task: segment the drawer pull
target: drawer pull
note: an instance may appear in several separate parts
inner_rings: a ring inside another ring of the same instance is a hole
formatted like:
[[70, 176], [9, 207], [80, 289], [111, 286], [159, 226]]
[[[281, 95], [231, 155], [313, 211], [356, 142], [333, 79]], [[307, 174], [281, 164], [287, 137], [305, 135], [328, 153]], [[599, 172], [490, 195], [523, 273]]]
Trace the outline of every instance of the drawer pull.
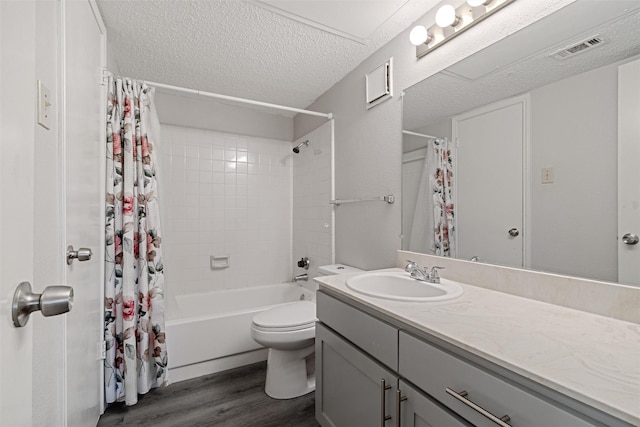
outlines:
[[467, 398], [468, 394], [466, 391], [457, 392], [447, 387], [445, 392], [450, 395], [492, 421], [496, 424], [502, 427], [512, 427], [508, 423], [511, 419], [507, 414], [499, 418]]
[[401, 427], [401, 403], [407, 400], [407, 396], [401, 396], [401, 390], [397, 389], [396, 392], [396, 425], [397, 427]]
[[391, 389], [391, 385], [387, 385], [385, 379], [383, 379], [385, 378], [381, 379], [381, 427], [385, 427], [385, 422], [392, 418], [391, 417], [390, 415], [385, 415], [386, 403], [386, 391], [390, 389]]

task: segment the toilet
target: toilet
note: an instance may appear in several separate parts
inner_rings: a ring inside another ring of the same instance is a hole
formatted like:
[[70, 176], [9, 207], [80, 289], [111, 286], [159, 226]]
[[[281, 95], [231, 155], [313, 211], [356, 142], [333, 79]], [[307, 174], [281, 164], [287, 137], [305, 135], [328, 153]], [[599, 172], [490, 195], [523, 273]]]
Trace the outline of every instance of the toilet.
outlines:
[[[271, 309], [263, 311], [253, 317], [251, 335], [254, 340], [269, 349], [268, 356], [265, 390], [266, 394], [275, 399], [290, 399], [315, 391], [315, 364], [314, 359], [315, 341], [316, 306], [315, 301], [304, 300], [280, 305]], [[319, 276], [342, 274], [363, 271], [355, 268], [339, 264], [318, 267]]]

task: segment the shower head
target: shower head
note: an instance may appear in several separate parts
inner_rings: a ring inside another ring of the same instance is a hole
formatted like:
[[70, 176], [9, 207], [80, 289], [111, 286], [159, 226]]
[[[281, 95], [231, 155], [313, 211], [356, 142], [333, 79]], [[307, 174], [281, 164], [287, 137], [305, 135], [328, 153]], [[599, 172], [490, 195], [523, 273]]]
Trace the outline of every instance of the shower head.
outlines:
[[300, 147], [304, 146], [307, 147], [309, 146], [309, 140], [307, 140], [302, 142], [293, 148], [293, 152], [297, 154], [298, 153], [300, 152]]

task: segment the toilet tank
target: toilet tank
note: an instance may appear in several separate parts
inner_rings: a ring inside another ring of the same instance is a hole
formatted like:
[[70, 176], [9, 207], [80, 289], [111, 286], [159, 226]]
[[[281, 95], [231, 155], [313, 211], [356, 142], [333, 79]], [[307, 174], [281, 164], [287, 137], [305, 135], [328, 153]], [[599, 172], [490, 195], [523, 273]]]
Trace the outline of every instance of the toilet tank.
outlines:
[[319, 266], [318, 269], [320, 275], [323, 276], [336, 275], [350, 273], [363, 272], [363, 270], [353, 267], [341, 264], [333, 264], [331, 265]]

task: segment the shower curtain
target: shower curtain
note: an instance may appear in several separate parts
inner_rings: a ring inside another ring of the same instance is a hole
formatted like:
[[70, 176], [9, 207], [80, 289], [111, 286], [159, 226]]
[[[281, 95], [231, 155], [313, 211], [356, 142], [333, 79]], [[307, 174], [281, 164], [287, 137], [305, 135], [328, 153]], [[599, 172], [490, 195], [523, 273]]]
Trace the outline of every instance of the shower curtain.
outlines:
[[430, 141], [426, 151], [413, 219], [408, 249], [415, 252], [426, 253], [444, 256], [454, 256], [454, 208], [452, 195], [453, 179], [453, 161], [451, 152], [450, 143], [446, 138], [437, 138]]
[[104, 364], [105, 386], [105, 398], [108, 403], [123, 401], [128, 405], [136, 404], [139, 394], [143, 394], [155, 387], [167, 385], [167, 357], [164, 322], [162, 240], [159, 215], [156, 158], [154, 148], [157, 119], [153, 102], [154, 91], [143, 83], [124, 78], [108, 77], [107, 117], [106, 244], [105, 275], [105, 324], [106, 358]]

